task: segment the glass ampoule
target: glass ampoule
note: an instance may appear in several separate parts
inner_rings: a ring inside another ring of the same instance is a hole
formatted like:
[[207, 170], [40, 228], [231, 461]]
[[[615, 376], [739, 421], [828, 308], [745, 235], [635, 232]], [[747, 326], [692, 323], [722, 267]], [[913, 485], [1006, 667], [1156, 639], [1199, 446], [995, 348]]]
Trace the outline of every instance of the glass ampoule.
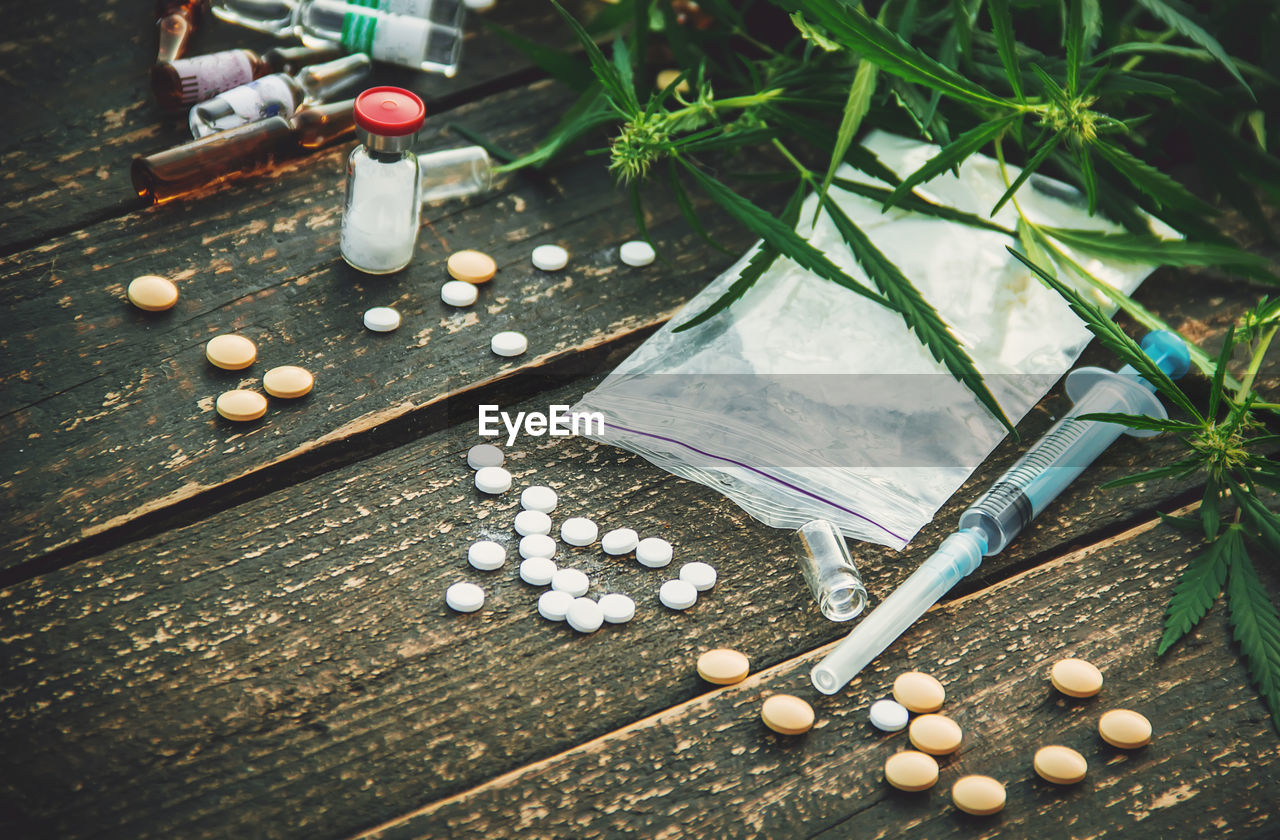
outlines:
[[868, 594], [843, 536], [833, 523], [826, 520], [812, 520], [804, 525], [796, 532], [800, 546], [799, 559], [803, 576], [823, 615], [833, 621], [848, 621], [860, 614], [866, 606]]
[[192, 107], [188, 121], [194, 138], [199, 138], [272, 116], [292, 117], [299, 107], [328, 101], [344, 90], [364, 80], [371, 73], [371, 59], [359, 53], [331, 61], [306, 67], [293, 76], [286, 73], [271, 74], [217, 95]]
[[340, 249], [343, 259], [354, 268], [369, 274], [386, 274], [404, 269], [412, 259], [420, 226], [421, 204], [421, 180], [418, 160], [412, 149], [413, 141], [425, 118], [425, 107], [419, 97], [409, 91], [394, 87], [374, 87], [356, 97], [354, 109], [357, 135], [361, 142], [348, 157], [346, 197], [341, 226]]
[[296, 30], [303, 43], [312, 46], [336, 43], [351, 51], [367, 53], [375, 60], [453, 77], [457, 71], [463, 38], [463, 22], [465, 7], [463, 0], [315, 0], [300, 0], [296, 17]]
[[422, 190], [422, 203], [429, 203], [473, 195], [491, 189], [494, 179], [494, 169], [490, 156], [483, 147], [471, 146], [428, 153], [419, 156]]
[[160, 204], [188, 196], [211, 186], [249, 174], [269, 166], [277, 160], [297, 155], [301, 151], [315, 149], [347, 136], [354, 130], [353, 99], [328, 104], [302, 107], [290, 120], [280, 116], [274, 116], [196, 140], [153, 154], [134, 158], [131, 171], [132, 181], [138, 195], [152, 203]]
[[184, 55], [192, 36], [200, 26], [203, 15], [209, 4], [209, 0], [158, 0], [156, 7], [158, 42], [156, 63], [172, 62]]
[[219, 19], [257, 31], [264, 32], [281, 38], [290, 37], [294, 34], [295, 16], [298, 4], [295, 0], [213, 0], [212, 12]]
[[329, 47], [313, 48], [300, 47], [269, 50], [262, 54], [248, 49], [235, 49], [185, 58], [155, 65], [151, 73], [151, 86], [157, 102], [163, 110], [172, 111], [209, 99], [218, 94], [273, 73], [293, 73], [305, 66], [334, 59], [344, 54], [343, 49], [330, 45]]

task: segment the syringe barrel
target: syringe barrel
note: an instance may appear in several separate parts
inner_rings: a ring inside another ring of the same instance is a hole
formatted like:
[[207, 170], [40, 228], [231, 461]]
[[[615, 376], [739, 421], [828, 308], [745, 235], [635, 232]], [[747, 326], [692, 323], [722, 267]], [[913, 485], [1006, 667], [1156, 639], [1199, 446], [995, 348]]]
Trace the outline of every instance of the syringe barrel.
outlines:
[[1077, 419], [1083, 415], [1097, 413], [1133, 413], [1136, 409], [1131, 393], [1134, 387], [1117, 379], [1101, 381], [1086, 392], [1069, 412], [961, 515], [960, 528], [977, 528], [984, 532], [988, 541], [987, 556], [999, 553], [1055, 498], [1125, 430], [1123, 425]]
[[980, 565], [985, 544], [980, 533], [963, 530], [948, 537], [924, 563], [820, 662], [811, 670], [811, 680], [820, 693], [833, 694], [842, 688], [960, 580]]

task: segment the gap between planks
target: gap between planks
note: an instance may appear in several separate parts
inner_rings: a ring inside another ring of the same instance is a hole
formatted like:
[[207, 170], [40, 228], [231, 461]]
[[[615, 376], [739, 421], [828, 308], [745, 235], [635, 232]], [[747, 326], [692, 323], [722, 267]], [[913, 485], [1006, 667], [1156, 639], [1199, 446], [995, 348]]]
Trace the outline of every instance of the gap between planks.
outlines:
[[[367, 840], [413, 820], [429, 815], [452, 804], [463, 801], [476, 793], [501, 786], [573, 756], [601, 749], [614, 739], [658, 725], [670, 718], [678, 717], [688, 710], [707, 705], [723, 693], [753, 689], [769, 675], [820, 658], [843, 640], [838, 639], [753, 673], [740, 683], [711, 690], [568, 749], [499, 775], [471, 788], [412, 810], [351, 836], [348, 840]], [[982, 588], [949, 601], [934, 605], [925, 614], [962, 605], [981, 596], [986, 597], [1015, 585], [1030, 574], [1053, 569], [1130, 540], [1157, 527], [1162, 521], [1158, 515], [1122, 531], [1017, 571]], [[1197, 502], [1174, 509], [1169, 515], [1184, 516], [1198, 508]]]

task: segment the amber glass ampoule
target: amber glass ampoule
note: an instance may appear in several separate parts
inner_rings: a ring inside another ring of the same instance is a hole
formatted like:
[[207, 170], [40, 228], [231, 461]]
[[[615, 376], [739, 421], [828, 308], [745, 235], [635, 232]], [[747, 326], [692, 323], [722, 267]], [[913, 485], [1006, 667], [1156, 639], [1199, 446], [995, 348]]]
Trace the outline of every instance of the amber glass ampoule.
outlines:
[[269, 49], [261, 55], [250, 49], [235, 49], [159, 63], [152, 68], [151, 85], [157, 102], [164, 111], [175, 111], [206, 100], [216, 95], [269, 74], [282, 72], [291, 74], [308, 65], [331, 60], [345, 54], [337, 47], [318, 48], [294, 47]]
[[354, 131], [353, 99], [298, 110], [291, 121], [279, 116], [272, 117], [208, 136], [152, 155], [135, 157], [130, 171], [137, 195], [159, 205], [192, 194], [204, 188], [246, 175], [305, 150], [321, 147]]
[[209, 0], [158, 0], [156, 7], [158, 39], [157, 63], [172, 62], [184, 55], [191, 37], [200, 26], [203, 16], [208, 10]]

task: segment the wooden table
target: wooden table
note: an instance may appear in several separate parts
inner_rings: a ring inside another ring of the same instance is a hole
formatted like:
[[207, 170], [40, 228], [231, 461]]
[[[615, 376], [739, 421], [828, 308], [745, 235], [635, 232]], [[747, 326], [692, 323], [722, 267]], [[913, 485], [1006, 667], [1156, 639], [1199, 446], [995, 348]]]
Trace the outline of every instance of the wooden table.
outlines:
[[[481, 401], [533, 409], [574, 401], [729, 262], [687, 230], [673, 203], [654, 197], [648, 222], [672, 265], [637, 271], [618, 266], [615, 246], [636, 233], [625, 196], [613, 187], [599, 158], [581, 158], [474, 200], [430, 209], [413, 267], [390, 279], [360, 276], [337, 258], [344, 144], [182, 204], [145, 209], [131, 196], [129, 156], [179, 142], [184, 126], [155, 114], [144, 85], [153, 42], [148, 3], [85, 5], [62, 0], [26, 6], [5, 33], [7, 108], [0, 270], [5, 296], [0, 662], [1, 837], [451, 837], [744, 836], [1275, 837], [1280, 768], [1276, 735], [1231, 645], [1221, 606], [1165, 658], [1153, 656], [1164, 604], [1196, 543], [1156, 519], [1197, 499], [1194, 483], [1164, 481], [1104, 492], [1097, 483], [1169, 456], [1173, 442], [1122, 440], [1005, 554], [991, 560], [838, 697], [819, 697], [808, 685], [807, 670], [846, 629], [820, 619], [797, 573], [789, 535], [757, 524], [723, 498], [620, 451], [576, 439], [523, 438], [507, 455], [518, 484], [547, 483], [561, 491], [560, 510], [668, 537], [683, 560], [710, 560], [722, 582], [686, 614], [667, 613], [653, 594], [662, 575], [585, 550], [576, 554], [601, 589], [638, 593], [637, 619], [586, 638], [540, 619], [512, 564], [486, 576], [486, 608], [462, 617], [444, 607], [444, 587], [466, 577], [465, 546], [484, 533], [510, 534], [517, 496], [480, 497], [465, 463]], [[458, 80], [405, 78], [428, 98], [433, 125], [458, 124], [527, 150], [568, 99], [490, 34], [472, 36]], [[909, 667], [939, 676], [967, 739], [932, 792], [906, 795], [884, 785], [880, 766], [906, 739], [871, 731], [865, 708]], [[1157, 271], [1138, 297], [1212, 352], [1226, 326], [1258, 293], [1212, 275]], [[1019, 448], [1007, 441], [905, 553], [854, 546], [874, 600], [892, 590], [950, 528], [963, 502], [1013, 460]], [[274, 401], [264, 421], [234, 426], [212, 411], [216, 394], [288, 362], [314, 370], [318, 389], [296, 405]], [[502, 271], [474, 309], [456, 313], [437, 300], [445, 256], [467, 246], [493, 253]], [[962, 773], [989, 773], [1008, 784], [1008, 806], [999, 817], [969, 819], [951, 807], [945, 790]], [[1094, 732], [1099, 713], [1114, 706], [1141, 709], [1156, 725], [1154, 744], [1132, 754], [1105, 747]], [[761, 726], [758, 706], [770, 692], [793, 692], [814, 701], [819, 723], [806, 737], [779, 737]], [[1098, 663], [1108, 682], [1097, 700], [1068, 702], [1047, 686], [1048, 663], [1072, 654]], [[1048, 742], [1075, 746], [1091, 763], [1085, 783], [1059, 790], [1031, 773], [1031, 753]], [[732, 688], [709, 687], [692, 670], [699, 651], [727, 644], [751, 655], [753, 676]], [[207, 338], [233, 330], [257, 340], [261, 361], [245, 374], [214, 370], [201, 355]], [[139, 273], [163, 273], [181, 284], [178, 307], [158, 316], [128, 306], [122, 288]], [[542, 4], [501, 1], [493, 17], [541, 41], [566, 38]], [[560, 241], [574, 254], [570, 269], [547, 276], [528, 267], [532, 245]], [[488, 337], [510, 327], [529, 334], [531, 352], [510, 361], [489, 354]], [[359, 323], [364, 308], [387, 303], [405, 315], [400, 331], [374, 336]], [[197, 50], [270, 44], [224, 24], [201, 34]], [[1067, 405], [1056, 390], [1019, 425], [1031, 440]], [[739, 253], [749, 239], [712, 213], [712, 232]], [[430, 146], [463, 142], [443, 127]], [[1113, 364], [1094, 348], [1085, 361]]]

